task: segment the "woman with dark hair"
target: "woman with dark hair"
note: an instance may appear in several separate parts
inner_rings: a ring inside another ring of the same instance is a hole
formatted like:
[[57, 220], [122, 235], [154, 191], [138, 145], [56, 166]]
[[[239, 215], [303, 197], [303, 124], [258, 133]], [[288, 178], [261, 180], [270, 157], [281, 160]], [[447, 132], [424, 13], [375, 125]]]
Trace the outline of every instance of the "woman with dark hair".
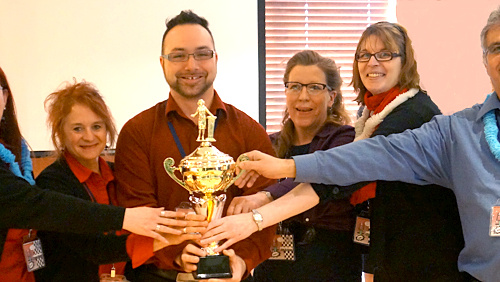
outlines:
[[[369, 236], [370, 249], [367, 263], [364, 267], [364, 272], [373, 273], [376, 281], [459, 281], [463, 278], [457, 267], [458, 255], [464, 244], [460, 220], [454, 194], [450, 190], [436, 185], [422, 186], [399, 182], [376, 181], [366, 185], [351, 196], [351, 204], [367, 206], [367, 211], [364, 215], [371, 217], [371, 222], [358, 218], [357, 226], [364, 237]], [[358, 92], [357, 100], [365, 107], [355, 125], [356, 133], [355, 141], [381, 135], [386, 136], [419, 127], [441, 112], [419, 85], [420, 80], [411, 41], [404, 27], [396, 23], [380, 22], [368, 27], [363, 33], [358, 44], [353, 65], [353, 86]], [[336, 193], [334, 189], [328, 189], [323, 185], [311, 184], [314, 189], [295, 189], [281, 199], [281, 203], [271, 204], [267, 207], [260, 207], [257, 212], [264, 211], [269, 220], [264, 226], [292, 216], [328, 199]], [[228, 238], [228, 245], [255, 231], [250, 215], [244, 214], [240, 216], [247, 221], [247, 228], [228, 226], [218, 229], [224, 232], [228, 230], [237, 230], [232, 234], [223, 234], [209, 238], [210, 240]], [[238, 221], [226, 217], [217, 224], [237, 225]], [[214, 222], [210, 227], [214, 229], [205, 233], [206, 237], [219, 233]], [[254, 181], [247, 176], [237, 182], [240, 187], [248, 180]], [[365, 281], [370, 281], [374, 277], [368, 274]], [[370, 170], [360, 162], [360, 169]], [[281, 211], [269, 215], [268, 210]], [[285, 199], [287, 207], [283, 207]]]
[[0, 68], [0, 182], [0, 281], [34, 281], [34, 276], [32, 270], [37, 268], [32, 263], [40, 253], [32, 254], [25, 258], [23, 251], [23, 243], [27, 243], [26, 248], [38, 246], [34, 233], [30, 229], [46, 230], [79, 234], [102, 232], [125, 229], [131, 232], [155, 238], [167, 244], [167, 240], [155, 231], [174, 234], [182, 234], [181, 229], [192, 222], [174, 219], [185, 214], [144, 207], [128, 208], [97, 204], [54, 192], [40, 189], [36, 186], [33, 178], [31, 161], [29, 149], [19, 130], [12, 93], [3, 70]]
[[[361, 281], [361, 256], [357, 247], [352, 241], [352, 235], [355, 217], [354, 210], [347, 197], [343, 199], [332, 199], [279, 224], [278, 232], [273, 250], [273, 257], [256, 267], [253, 274], [255, 281]], [[285, 87], [286, 103], [281, 131], [270, 136], [278, 157], [285, 158], [331, 148], [352, 142], [354, 135], [354, 127], [347, 125], [350, 120], [344, 107], [341, 89], [342, 81], [337, 67], [334, 61], [310, 50], [297, 53], [288, 61], [283, 78]], [[229, 209], [238, 214], [240, 206], [245, 213], [285, 194], [297, 185], [292, 179], [284, 179], [279, 182], [253, 195], [241, 197], [232, 202]], [[281, 240], [288, 239], [293, 246], [284, 246]], [[255, 205], [247, 203], [260, 203]]]

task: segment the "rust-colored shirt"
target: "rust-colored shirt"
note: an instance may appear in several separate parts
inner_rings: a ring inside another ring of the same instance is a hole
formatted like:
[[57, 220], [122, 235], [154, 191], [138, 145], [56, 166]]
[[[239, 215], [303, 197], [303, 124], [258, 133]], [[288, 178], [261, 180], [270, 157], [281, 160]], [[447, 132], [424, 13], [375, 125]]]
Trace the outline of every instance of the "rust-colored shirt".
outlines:
[[[117, 198], [120, 205], [127, 207], [143, 206], [164, 207], [168, 210], [173, 210], [182, 202], [188, 202], [189, 193], [166, 174], [163, 163], [167, 157], [173, 157], [176, 167], [182, 158], [168, 125], [169, 121], [175, 130], [184, 151], [188, 155], [201, 144], [196, 141], [198, 134], [198, 129], [196, 124], [184, 114], [174, 99], [170, 98], [139, 114], [127, 122], [120, 133], [116, 150], [115, 174], [117, 179]], [[233, 106], [222, 102], [216, 93], [209, 109], [217, 118], [213, 145], [222, 152], [228, 154], [236, 160], [240, 154], [253, 150], [258, 150], [270, 154], [274, 154], [271, 142], [263, 127], [247, 115]], [[274, 227], [255, 233], [248, 238], [232, 246], [238, 256], [244, 259], [248, 271], [269, 257], [274, 231]], [[175, 257], [180, 253], [187, 243], [174, 246], [170, 246], [156, 252], [154, 257], [147, 262], [154, 263], [160, 268], [181, 270], [174, 262]], [[224, 214], [232, 199], [236, 196], [252, 194], [275, 182], [260, 177], [258, 181], [251, 189], [240, 189], [234, 185], [228, 189], [226, 193], [227, 197]], [[141, 249], [127, 246], [133, 262], [138, 255], [144, 258], [144, 254], [129, 251]]]

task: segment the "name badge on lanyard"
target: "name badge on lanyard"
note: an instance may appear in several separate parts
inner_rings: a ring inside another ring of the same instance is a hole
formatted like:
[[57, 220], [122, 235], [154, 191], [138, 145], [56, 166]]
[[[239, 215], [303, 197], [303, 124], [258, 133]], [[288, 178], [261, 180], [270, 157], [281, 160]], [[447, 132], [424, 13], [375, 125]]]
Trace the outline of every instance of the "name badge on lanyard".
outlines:
[[490, 231], [489, 233], [491, 237], [500, 237], [500, 199], [498, 199], [496, 203], [492, 208], [490, 224]]
[[35, 236], [32, 236], [32, 230], [30, 229], [28, 235], [23, 238], [23, 250], [27, 267], [28, 273], [39, 269], [45, 267], [45, 262], [42, 248], [40, 239]]

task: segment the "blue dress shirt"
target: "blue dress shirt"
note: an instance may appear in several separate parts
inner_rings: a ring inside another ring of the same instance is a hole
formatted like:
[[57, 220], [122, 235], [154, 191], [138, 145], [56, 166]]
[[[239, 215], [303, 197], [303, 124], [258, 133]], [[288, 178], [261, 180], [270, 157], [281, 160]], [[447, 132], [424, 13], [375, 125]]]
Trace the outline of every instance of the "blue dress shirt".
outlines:
[[490, 151], [485, 139], [483, 117], [491, 109], [500, 109], [500, 101], [494, 92], [483, 104], [474, 106], [449, 116], [437, 116], [420, 128], [406, 131], [400, 134], [394, 134], [387, 137], [380, 136], [352, 143], [325, 151], [318, 151], [312, 154], [294, 157], [297, 173], [296, 182], [335, 184], [344, 186], [363, 181], [383, 180], [390, 181], [399, 181], [423, 185], [435, 184], [452, 189], [456, 196], [464, 234], [465, 246], [461, 252], [458, 261], [459, 270], [467, 272], [481, 281], [500, 281], [500, 237], [489, 237], [490, 220], [492, 208], [500, 198], [500, 163]]

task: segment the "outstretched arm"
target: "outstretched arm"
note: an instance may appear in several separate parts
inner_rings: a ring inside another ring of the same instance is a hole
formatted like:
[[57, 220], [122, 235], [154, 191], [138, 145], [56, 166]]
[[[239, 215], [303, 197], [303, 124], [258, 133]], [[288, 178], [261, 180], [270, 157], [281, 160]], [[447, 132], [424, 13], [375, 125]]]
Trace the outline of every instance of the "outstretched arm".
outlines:
[[[262, 228], [266, 228], [276, 224], [281, 221], [301, 213], [313, 207], [319, 203], [319, 198], [313, 189], [310, 184], [301, 183], [286, 195], [264, 206], [256, 210], [263, 216]], [[229, 216], [213, 221], [209, 225], [208, 230], [201, 239], [201, 244], [208, 244], [209, 242], [227, 239], [227, 241], [214, 251], [219, 252], [248, 237], [259, 229], [253, 219], [252, 213], [241, 214]]]
[[258, 151], [252, 151], [244, 154], [249, 158], [249, 161], [242, 162], [238, 164], [238, 168], [245, 171], [235, 182], [236, 185], [241, 188], [245, 186], [251, 187], [260, 175], [267, 178], [273, 179], [277, 179], [289, 177], [295, 177], [295, 164], [293, 159], [280, 159]]

